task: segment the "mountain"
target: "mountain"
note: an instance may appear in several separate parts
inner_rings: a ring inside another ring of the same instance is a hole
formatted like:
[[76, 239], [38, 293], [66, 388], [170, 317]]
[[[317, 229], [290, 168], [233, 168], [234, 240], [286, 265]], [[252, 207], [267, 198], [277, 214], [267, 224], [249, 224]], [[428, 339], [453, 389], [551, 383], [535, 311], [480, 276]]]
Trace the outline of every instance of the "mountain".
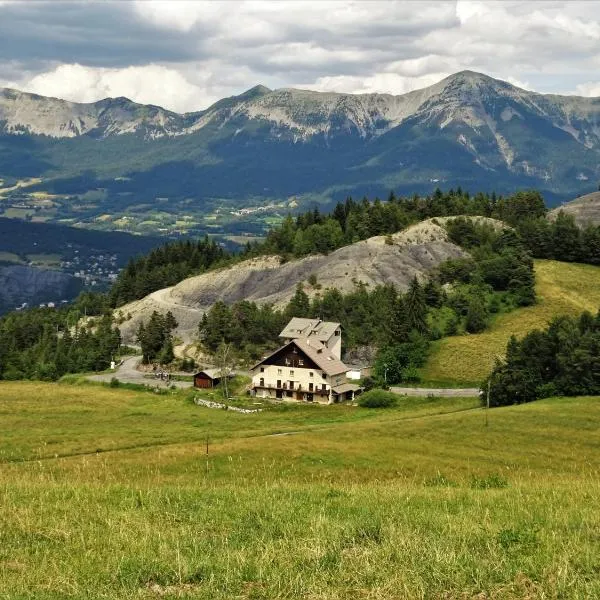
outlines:
[[[148, 202], [153, 208], [157, 198], [167, 198], [164, 211], [195, 218], [220, 208], [254, 206], [291, 200], [296, 204], [335, 201], [348, 195], [386, 195], [392, 188], [401, 193], [429, 192], [437, 186], [510, 192], [518, 188], [537, 187], [554, 203], [594, 189], [600, 177], [600, 99], [542, 94], [527, 91], [479, 73], [464, 70], [432, 86], [403, 95], [323, 93], [296, 89], [271, 90], [260, 85], [238, 96], [223, 99], [206, 110], [182, 115], [158, 107], [140, 105], [123, 98], [107, 99], [91, 104], [78, 104], [5, 89], [0, 92], [0, 178], [11, 185], [26, 178], [37, 178], [28, 190], [18, 189], [19, 194], [43, 191], [54, 195], [58, 209], [49, 218], [77, 219], [88, 224], [102, 214], [113, 214]], [[74, 214], [71, 201], [62, 201], [65, 195], [80, 197], [99, 188], [103, 196]]]
[[600, 190], [580, 197], [562, 205], [553, 210], [549, 214], [549, 218], [555, 218], [559, 211], [562, 211], [573, 216], [576, 222], [580, 227], [584, 227], [590, 224], [600, 226]]
[[[335, 288], [345, 293], [352, 292], [359, 281], [371, 288], [384, 284], [393, 284], [398, 290], [406, 291], [413, 277], [424, 278], [430, 270], [446, 260], [465, 256], [465, 251], [449, 241], [446, 231], [439, 223], [445, 219], [423, 221], [388, 238], [378, 236], [340, 248], [328, 255], [315, 255], [282, 264], [281, 257], [269, 256], [250, 259], [230, 267], [220, 269], [189, 278], [172, 287], [159, 290], [142, 299], [120, 307], [117, 314], [123, 339], [127, 342], [133, 342], [141, 322], [147, 320], [154, 310], [164, 314], [170, 310], [179, 324], [175, 334], [188, 344], [196, 335], [198, 324], [203, 314], [216, 302], [220, 300], [228, 304], [243, 300], [253, 301], [260, 304], [269, 303], [279, 307], [285, 306], [294, 294], [298, 284], [303, 283], [305, 291], [311, 296], [324, 289]], [[311, 276], [317, 277], [315, 286], [306, 283]], [[486, 218], [486, 222], [499, 226], [497, 221]]]
[[16, 308], [24, 303], [34, 306], [38, 303], [53, 302], [57, 304], [64, 300], [71, 300], [81, 291], [82, 285], [81, 281], [75, 278], [70, 274], [55, 270], [43, 269], [20, 265], [12, 265], [4, 266], [0, 265], [0, 314]]

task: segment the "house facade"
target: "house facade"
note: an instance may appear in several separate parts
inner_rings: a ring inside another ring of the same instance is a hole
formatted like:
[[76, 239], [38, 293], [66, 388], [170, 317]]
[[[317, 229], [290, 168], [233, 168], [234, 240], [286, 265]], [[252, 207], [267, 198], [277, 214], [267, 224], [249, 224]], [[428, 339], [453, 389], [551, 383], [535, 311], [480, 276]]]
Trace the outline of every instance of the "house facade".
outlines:
[[[327, 403], [353, 399], [355, 393], [359, 390], [358, 386], [347, 383], [346, 374], [349, 369], [341, 360], [341, 327], [335, 323], [326, 323], [324, 328], [321, 321], [305, 319], [293, 319], [280, 335], [286, 342], [282, 347], [263, 359], [252, 368], [252, 390], [257, 397]], [[290, 337], [294, 332], [299, 334], [296, 338]]]

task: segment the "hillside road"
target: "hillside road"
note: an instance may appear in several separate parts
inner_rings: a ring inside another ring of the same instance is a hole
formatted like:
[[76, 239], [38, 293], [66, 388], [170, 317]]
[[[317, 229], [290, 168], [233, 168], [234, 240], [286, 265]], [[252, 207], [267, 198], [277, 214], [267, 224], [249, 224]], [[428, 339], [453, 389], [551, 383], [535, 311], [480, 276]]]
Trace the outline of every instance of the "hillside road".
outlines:
[[112, 372], [89, 376], [88, 379], [92, 381], [109, 382], [115, 378], [124, 383], [131, 383], [162, 387], [167, 387], [174, 386], [178, 388], [188, 388], [192, 387], [192, 381], [182, 381], [172, 380], [168, 382], [152, 377], [148, 377], [149, 373], [145, 373], [137, 370], [137, 367], [140, 361], [140, 356], [134, 356], [125, 359], [122, 365], [118, 367]]

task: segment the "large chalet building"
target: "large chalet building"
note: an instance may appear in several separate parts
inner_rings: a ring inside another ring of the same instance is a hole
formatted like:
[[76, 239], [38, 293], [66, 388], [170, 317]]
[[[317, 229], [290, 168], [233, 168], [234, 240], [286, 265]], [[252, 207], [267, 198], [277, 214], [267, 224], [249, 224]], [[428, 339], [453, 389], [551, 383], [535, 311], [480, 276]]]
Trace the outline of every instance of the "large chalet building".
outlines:
[[358, 386], [347, 382], [347, 374], [350, 369], [341, 360], [341, 328], [339, 323], [327, 322], [316, 319], [293, 318], [279, 335], [285, 342], [282, 347], [263, 359], [252, 368], [252, 390], [257, 397], [295, 400], [313, 402], [330, 403], [353, 399], [355, 394], [361, 390]]

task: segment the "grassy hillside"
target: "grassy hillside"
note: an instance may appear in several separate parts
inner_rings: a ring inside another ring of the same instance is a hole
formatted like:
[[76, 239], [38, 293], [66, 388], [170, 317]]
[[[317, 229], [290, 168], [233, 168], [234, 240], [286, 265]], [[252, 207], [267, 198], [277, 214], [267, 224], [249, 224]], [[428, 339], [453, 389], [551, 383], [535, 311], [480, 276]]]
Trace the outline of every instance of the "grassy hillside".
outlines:
[[509, 339], [512, 334], [520, 336], [535, 328], [544, 328], [553, 317], [564, 314], [577, 315], [586, 310], [595, 314], [600, 308], [600, 267], [553, 261], [539, 260], [535, 262], [537, 305], [500, 315], [485, 333], [445, 338], [434, 343], [429, 361], [422, 371], [424, 381], [451, 384], [479, 384], [490, 371], [496, 356], [503, 356]]
[[600, 403], [596, 398], [558, 399], [491, 411], [488, 428], [484, 427], [482, 411], [467, 400], [405, 399], [396, 410], [378, 412], [344, 406], [287, 406], [248, 416], [196, 407], [183, 395], [164, 396], [92, 386], [22, 383], [0, 383], [0, 503], [0, 598], [316, 598], [579, 598], [600, 596], [600, 539], [599, 431]]

